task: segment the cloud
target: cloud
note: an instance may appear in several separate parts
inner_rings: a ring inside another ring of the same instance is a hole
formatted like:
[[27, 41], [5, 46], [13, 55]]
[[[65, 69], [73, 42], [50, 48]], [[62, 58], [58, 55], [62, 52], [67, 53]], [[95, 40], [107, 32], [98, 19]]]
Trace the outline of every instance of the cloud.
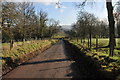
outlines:
[[43, 4], [47, 5], [51, 5], [51, 3], [50, 2], [46, 2]]
[[61, 6], [61, 8], [68, 8], [65, 6]]
[[59, 4], [54, 3], [56, 4], [54, 5], [57, 10], [58, 8], [60, 12], [63, 13], [65, 8], [67, 8], [67, 7], [62, 5], [61, 3]]
[[44, 6], [52, 5], [52, 3], [50, 2], [41, 2], [39, 3], [46, 5]]
[[57, 2], [41, 2], [39, 3], [46, 5], [44, 6], [49, 6], [49, 5], [54, 7], [55, 8], [60, 10], [57, 10], [61, 13], [63, 13], [65, 8], [68, 8], [65, 6], [61, 4], [63, 3], [58, 3], [57, 5]]
[[58, 10], [62, 13], [65, 11], [62, 9]]
[[55, 5], [56, 10], [58, 7], [58, 5]]

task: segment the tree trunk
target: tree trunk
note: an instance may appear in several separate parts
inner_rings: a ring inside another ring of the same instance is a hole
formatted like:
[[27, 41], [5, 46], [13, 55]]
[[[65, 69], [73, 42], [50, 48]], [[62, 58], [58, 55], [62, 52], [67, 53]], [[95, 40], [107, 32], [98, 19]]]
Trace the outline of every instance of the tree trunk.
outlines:
[[115, 23], [113, 15], [113, 9], [112, 4], [112, 0], [106, 0], [106, 7], [108, 12], [108, 16], [109, 26], [109, 43], [110, 51], [109, 56], [113, 56], [114, 52], [115, 40]]
[[89, 47], [90, 45], [90, 51], [91, 49], [92, 45], [91, 47], [92, 43], [92, 39], [91, 32], [89, 36], [90, 42]]
[[117, 23], [117, 28], [118, 38], [120, 38], [120, 19]]
[[89, 47], [91, 51], [92, 43], [92, 31], [91, 26], [90, 24], [90, 28], [89, 31], [90, 29], [89, 34], [89, 40], [90, 38]]
[[98, 36], [96, 34], [96, 53], [98, 50]]
[[88, 49], [89, 47], [89, 37], [88, 39]]
[[82, 42], [82, 37], [81, 39], [81, 44]]
[[12, 39], [11, 38], [10, 45], [10, 51], [13, 47], [14, 43]]
[[78, 41], [78, 37], [76, 37], [77, 39], [77, 43]]

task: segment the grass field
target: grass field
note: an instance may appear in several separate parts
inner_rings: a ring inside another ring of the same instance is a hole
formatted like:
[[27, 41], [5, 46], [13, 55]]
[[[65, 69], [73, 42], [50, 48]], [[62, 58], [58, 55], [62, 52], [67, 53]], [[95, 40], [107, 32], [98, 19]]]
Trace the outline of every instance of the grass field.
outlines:
[[69, 36], [63, 32], [58, 32], [58, 33], [52, 36], [52, 38], [63, 38], [67, 36]]
[[[98, 41], [99, 46], [107, 46], [109, 42], [109, 39], [107, 38], [99, 38]], [[116, 47], [119, 48], [120, 48], [120, 38], [116, 38]], [[92, 44], [96, 44], [96, 39], [94, 38], [92, 38]], [[87, 42], [88, 42], [88, 40], [84, 40]], [[93, 45], [93, 47], [94, 47], [94, 46]]]
[[[69, 40], [69, 42], [76, 46], [82, 51], [85, 53], [86, 53], [86, 55], [91, 57], [101, 63], [101, 67], [107, 71], [111, 71], [115, 70], [120, 69], [120, 50], [116, 50], [115, 48], [114, 52], [114, 56], [113, 57], [109, 57], [109, 48], [99, 48], [97, 52], [95, 48], [94, 50], [96, 42], [96, 41], [93, 37], [92, 42], [92, 48], [90, 51], [88, 48], [87, 40], [85, 40], [85, 43], [81, 43], [81, 42], [79, 39], [78, 41], [74, 39], [75, 40]], [[99, 41], [99, 47], [106, 46], [108, 45], [109, 41], [109, 39], [105, 38], [100, 38]], [[120, 38], [118, 39], [116, 39], [116, 48], [120, 48]], [[111, 60], [112, 62], [107, 62], [106, 58], [107, 59], [108, 57], [109, 61]]]

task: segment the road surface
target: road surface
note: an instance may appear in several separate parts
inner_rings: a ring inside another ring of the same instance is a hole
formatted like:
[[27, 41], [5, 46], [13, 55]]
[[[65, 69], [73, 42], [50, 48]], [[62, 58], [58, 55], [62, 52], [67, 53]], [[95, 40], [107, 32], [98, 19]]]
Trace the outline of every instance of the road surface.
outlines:
[[72, 62], [73, 61], [71, 61], [65, 56], [64, 45], [63, 41], [62, 41], [58, 42], [58, 43], [54, 45], [50, 48], [36, 57], [29, 61], [25, 63], [20, 66], [19, 66], [13, 70], [9, 73], [2, 77], [5, 78], [69, 78], [71, 77], [66, 75], [69, 74], [71, 72], [70, 67], [70, 66]]

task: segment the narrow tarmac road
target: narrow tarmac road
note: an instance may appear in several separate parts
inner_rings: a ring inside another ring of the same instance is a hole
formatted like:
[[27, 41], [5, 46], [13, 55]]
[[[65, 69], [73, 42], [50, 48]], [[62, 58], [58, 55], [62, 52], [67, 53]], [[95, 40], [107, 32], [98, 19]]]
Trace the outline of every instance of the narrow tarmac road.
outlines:
[[93, 58], [90, 57], [85, 55], [86, 54], [82, 52], [74, 46], [68, 42], [67, 41], [63, 41], [61, 40], [50, 48], [36, 57], [25, 63], [24, 63], [13, 70], [9, 73], [2, 77], [6, 80], [7, 79], [9, 80], [11, 78], [16, 80], [16, 78], [20, 78], [24, 79], [27, 78], [26, 80], [30, 79], [31, 77], [34, 80], [36, 77], [36, 79], [47, 78], [58, 78], [64, 78], [66, 80], [66, 78], [74, 80], [77, 78], [80, 78], [76, 80], [79, 80], [91, 79], [94, 80], [115, 80], [115, 76], [112, 74], [108, 72], [101, 71], [100, 65], [95, 62]]
[[65, 55], [66, 54], [64, 50], [64, 45], [63, 41], [59, 41], [58, 43], [54, 45], [50, 48], [36, 57], [25, 63], [20, 66], [19, 66], [13, 70], [9, 73], [2, 77], [5, 78], [71, 78], [71, 76], [67, 76], [67, 74], [71, 73], [71, 71], [70, 66], [73, 61], [71, 61], [68, 59], [67, 58]]

